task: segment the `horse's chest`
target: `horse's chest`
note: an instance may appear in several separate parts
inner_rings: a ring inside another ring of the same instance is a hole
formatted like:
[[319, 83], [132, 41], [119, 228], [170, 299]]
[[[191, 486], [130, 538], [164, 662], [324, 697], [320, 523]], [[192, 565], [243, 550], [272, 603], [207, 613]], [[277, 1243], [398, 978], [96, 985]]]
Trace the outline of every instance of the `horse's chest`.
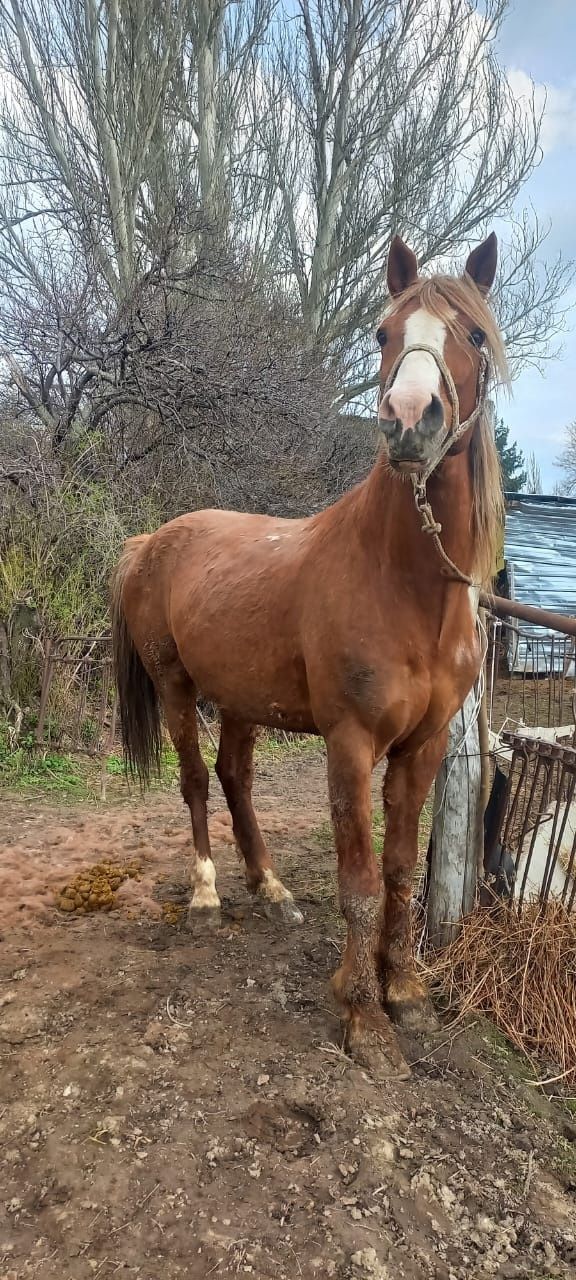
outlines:
[[473, 631], [470, 635], [461, 635], [446, 652], [441, 653], [435, 663], [431, 665], [429, 701], [423, 719], [427, 729], [431, 732], [439, 731], [452, 717], [463, 702], [478, 675], [480, 663], [480, 651], [476, 636]]
[[479, 663], [479, 652], [475, 634], [471, 632], [456, 638], [438, 652], [430, 653], [414, 650], [391, 662], [382, 663], [359, 656], [347, 662], [344, 677], [344, 691], [348, 705], [353, 704], [363, 721], [373, 732], [382, 749], [387, 750], [389, 744], [406, 739], [418, 728], [429, 736], [439, 731], [462, 703], [477, 674]]
[[429, 674], [423, 664], [410, 664], [400, 661], [380, 663], [376, 660], [356, 657], [345, 664], [343, 693], [346, 706], [354, 708], [361, 721], [374, 735], [376, 741], [385, 749], [394, 741], [405, 734], [424, 715], [429, 702], [430, 688]]

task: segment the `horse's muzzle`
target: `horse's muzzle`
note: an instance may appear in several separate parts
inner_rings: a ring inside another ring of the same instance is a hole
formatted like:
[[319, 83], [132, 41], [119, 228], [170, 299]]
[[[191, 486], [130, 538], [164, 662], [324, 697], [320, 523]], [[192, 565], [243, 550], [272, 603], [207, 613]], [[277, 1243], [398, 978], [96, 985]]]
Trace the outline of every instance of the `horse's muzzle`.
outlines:
[[405, 463], [407, 468], [425, 467], [434, 457], [438, 448], [438, 439], [445, 428], [444, 410], [441, 399], [437, 396], [433, 396], [419, 421], [413, 426], [406, 426], [400, 418], [391, 419], [379, 416], [378, 424], [387, 442], [390, 461], [395, 467]]

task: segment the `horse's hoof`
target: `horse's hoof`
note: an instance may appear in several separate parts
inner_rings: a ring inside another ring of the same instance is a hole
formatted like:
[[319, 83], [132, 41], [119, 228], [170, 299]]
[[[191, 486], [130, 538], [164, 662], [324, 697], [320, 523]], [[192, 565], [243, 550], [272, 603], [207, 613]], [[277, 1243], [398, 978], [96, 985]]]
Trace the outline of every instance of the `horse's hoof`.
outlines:
[[261, 896], [258, 900], [269, 920], [291, 925], [301, 925], [304, 921], [304, 916], [292, 898], [281, 899], [278, 901], [272, 901]]
[[438, 1017], [429, 998], [425, 996], [420, 999], [415, 999], [404, 1001], [387, 1001], [386, 1009], [393, 1023], [406, 1032], [412, 1034], [434, 1034], [440, 1030], [441, 1025]]
[[392, 1027], [383, 1016], [375, 1026], [372, 1019], [366, 1024], [361, 1018], [353, 1017], [347, 1025], [345, 1044], [345, 1049], [354, 1062], [365, 1070], [377, 1081], [395, 1080], [400, 1081], [410, 1078], [411, 1070], [401, 1051]]
[[196, 907], [192, 904], [189, 907], [186, 922], [186, 928], [191, 932], [197, 935], [206, 932], [213, 932], [220, 928], [222, 923], [220, 906]]

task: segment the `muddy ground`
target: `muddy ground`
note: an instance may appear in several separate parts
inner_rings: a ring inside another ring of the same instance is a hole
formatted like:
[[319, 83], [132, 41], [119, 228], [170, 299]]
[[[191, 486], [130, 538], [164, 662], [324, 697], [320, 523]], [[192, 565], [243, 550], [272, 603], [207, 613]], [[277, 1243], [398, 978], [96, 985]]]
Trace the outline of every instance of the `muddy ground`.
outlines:
[[[107, 1280], [114, 1275], [150, 1280], [249, 1275], [277, 1280], [334, 1276], [342, 1280], [466, 1280], [473, 1277], [576, 1277], [576, 1131], [566, 1112], [525, 1081], [530, 1072], [485, 1025], [452, 1026], [449, 1017], [436, 1040], [402, 1041], [414, 1071], [409, 1083], [379, 1087], [344, 1057], [328, 986], [343, 937], [334, 905], [334, 864], [326, 833], [327, 807], [323, 760], [318, 752], [260, 763], [257, 804], [282, 874], [306, 913], [305, 925], [295, 931], [270, 925], [247, 899], [217, 784], [213, 784], [212, 833], [225, 916], [217, 934], [192, 938], [181, 923], [188, 892], [185, 870], [187, 828], [177, 791], [113, 798], [104, 806], [8, 798], [0, 812], [0, 1280]], [[122, 886], [118, 909], [107, 915], [65, 916], [54, 910], [54, 891], [81, 868], [110, 857], [137, 859], [143, 876]]]

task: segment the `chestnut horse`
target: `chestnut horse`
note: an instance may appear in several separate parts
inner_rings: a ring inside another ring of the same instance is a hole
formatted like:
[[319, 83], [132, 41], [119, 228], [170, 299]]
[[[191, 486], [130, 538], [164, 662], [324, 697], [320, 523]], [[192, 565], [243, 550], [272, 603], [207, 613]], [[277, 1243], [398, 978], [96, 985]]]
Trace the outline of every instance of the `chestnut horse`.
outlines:
[[[221, 730], [216, 768], [229, 808], [249, 888], [269, 915], [298, 923], [303, 917], [276, 872], [258, 826], [251, 799], [255, 726], [261, 725], [324, 736], [341, 905], [347, 926], [346, 950], [332, 984], [342, 1012], [349, 1054], [380, 1078], [409, 1074], [391, 1021], [415, 1029], [428, 1025], [432, 1011], [413, 959], [409, 904], [418, 849], [418, 818], [445, 752], [447, 726], [479, 675], [480, 649], [476, 632], [477, 586], [490, 576], [501, 507], [500, 475], [492, 430], [484, 409], [488, 372], [505, 376], [504, 346], [486, 298], [496, 272], [496, 239], [493, 234], [470, 254], [463, 277], [419, 277], [414, 253], [397, 237], [387, 260], [390, 304], [376, 335], [382, 350], [378, 420], [386, 444], [367, 478], [327, 509], [306, 519], [285, 519], [216, 510], [194, 511], [126, 543], [116, 575], [113, 608], [115, 660], [127, 763], [145, 782], [160, 756], [160, 704], [180, 761], [182, 795], [190, 810], [195, 848], [190, 919], [217, 919], [220, 906], [207, 826], [208, 771], [199, 750], [196, 705], [199, 692], [220, 708]], [[384, 756], [387, 760], [383, 798], [386, 819], [382, 874], [374, 856], [371, 827], [371, 773]]]

